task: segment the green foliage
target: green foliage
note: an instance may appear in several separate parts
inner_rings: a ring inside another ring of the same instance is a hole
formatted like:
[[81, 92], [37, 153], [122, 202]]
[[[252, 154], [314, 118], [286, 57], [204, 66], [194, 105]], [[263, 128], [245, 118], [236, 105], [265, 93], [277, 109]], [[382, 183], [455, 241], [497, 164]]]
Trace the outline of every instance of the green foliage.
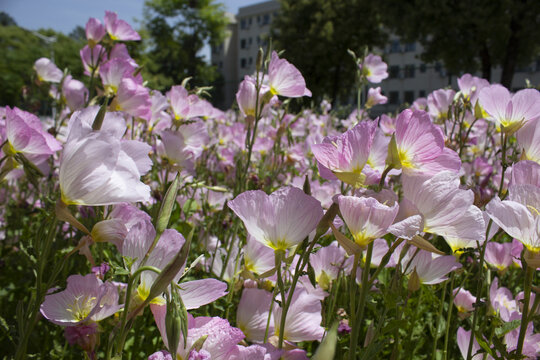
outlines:
[[315, 102], [322, 100], [324, 95], [328, 95], [334, 103], [340, 96], [344, 100], [349, 94], [355, 80], [356, 70], [354, 63], [347, 54], [347, 48], [358, 54], [363, 54], [364, 48], [383, 45], [386, 37], [380, 25], [380, 19], [373, 1], [361, 0], [282, 0], [280, 16], [276, 20], [272, 34], [276, 49], [285, 50], [284, 57], [298, 68], [305, 78], [308, 88], [312, 91]]
[[384, 0], [378, 2], [385, 25], [408, 41], [420, 41], [424, 48], [422, 59], [427, 62], [443, 61], [446, 68], [452, 73], [456, 74], [481, 70], [484, 77], [491, 81], [491, 67], [499, 65], [504, 69], [500, 80], [493, 78], [509, 88], [516, 66], [529, 64], [539, 52], [540, 21], [538, 17], [540, 10], [540, 2], [532, 0], [521, 1], [515, 0], [481, 0], [472, 2], [465, 0], [444, 0], [435, 2], [427, 0], [404, 1], [398, 0]]
[[33, 32], [14, 25], [0, 25], [0, 71], [0, 81], [2, 85], [0, 89], [0, 107], [5, 105], [23, 107], [35, 112], [48, 112], [42, 105], [48, 97], [47, 87], [37, 88], [35, 72], [33, 68], [34, 62], [41, 57], [51, 58], [54, 54], [54, 61], [60, 69], [69, 68], [72, 75], [76, 78], [81, 78], [83, 71], [82, 65], [79, 55], [79, 51], [84, 45], [84, 40], [73, 38], [51, 30], [39, 30], [40, 35], [56, 38], [51, 45], [47, 44]]
[[185, 77], [193, 77], [192, 85], [206, 85], [217, 79], [217, 72], [215, 68], [207, 64], [200, 52], [206, 43], [213, 45], [219, 44], [224, 38], [227, 21], [222, 3], [216, 3], [212, 0], [197, 1], [179, 0], [150, 0], [145, 3], [145, 14], [143, 36], [147, 38], [146, 52], [143, 59], [143, 63], [146, 67], [143, 73], [153, 88], [163, 91], [176, 84], [180, 84]]

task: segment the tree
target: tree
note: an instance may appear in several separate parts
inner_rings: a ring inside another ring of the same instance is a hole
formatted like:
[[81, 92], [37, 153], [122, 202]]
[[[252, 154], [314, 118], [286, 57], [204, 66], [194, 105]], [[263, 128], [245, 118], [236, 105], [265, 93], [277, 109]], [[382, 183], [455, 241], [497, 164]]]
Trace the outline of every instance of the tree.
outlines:
[[24, 107], [34, 111], [44, 111], [43, 102], [49, 98], [45, 87], [33, 86], [35, 78], [33, 67], [34, 62], [41, 57], [50, 57], [54, 53], [54, 61], [60, 69], [68, 68], [73, 76], [80, 79], [84, 73], [79, 55], [79, 49], [84, 46], [85, 40], [77, 41], [67, 36], [52, 30], [39, 30], [40, 34], [49, 37], [54, 37], [55, 41], [48, 45], [33, 32], [14, 25], [4, 26], [0, 25], [0, 74], [0, 106], [6, 105]]
[[281, 10], [279, 16], [273, 25], [272, 35], [275, 42], [274, 49], [285, 50], [284, 57], [298, 68], [304, 76], [308, 87], [313, 93], [314, 100], [319, 101], [327, 94], [335, 103], [340, 97], [344, 99], [350, 95], [357, 70], [353, 60], [347, 52], [349, 48], [359, 55], [363, 53], [365, 47], [371, 48], [384, 44], [386, 36], [380, 25], [380, 17], [377, 13], [373, 1], [367, 0], [281, 0]]
[[15, 26], [17, 25], [14, 19], [8, 14], [2, 11], [0, 11], [0, 26]]
[[212, 0], [147, 0], [145, 4], [145, 15], [143, 35], [147, 37], [146, 60], [143, 61], [146, 66], [145, 72], [153, 87], [163, 91], [173, 85], [181, 83], [184, 78], [193, 76], [192, 85], [208, 85], [218, 76], [215, 68], [207, 64], [200, 52], [205, 44], [218, 45], [224, 38], [227, 21], [222, 3], [216, 3]]
[[422, 0], [382, 0], [378, 2], [385, 25], [407, 41], [418, 41], [425, 47], [421, 58], [427, 62], [443, 61], [446, 68], [452, 73], [456, 74], [481, 70], [483, 77], [490, 81], [493, 66], [502, 66], [502, 75], [499, 82], [510, 89], [516, 66], [529, 64], [539, 54], [540, 22], [540, 3], [536, 0], [442, 0], [438, 1]]

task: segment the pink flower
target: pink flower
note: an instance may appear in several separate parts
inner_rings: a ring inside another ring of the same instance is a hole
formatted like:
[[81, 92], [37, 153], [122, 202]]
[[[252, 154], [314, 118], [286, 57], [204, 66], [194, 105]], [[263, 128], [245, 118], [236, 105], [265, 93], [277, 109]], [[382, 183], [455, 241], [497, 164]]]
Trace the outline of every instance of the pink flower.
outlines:
[[277, 53], [273, 50], [270, 62], [268, 66], [268, 79], [270, 88], [270, 92], [274, 95], [281, 95], [287, 97], [298, 97], [307, 96], [311, 97], [311, 92], [306, 87], [305, 81], [299, 70], [294, 65], [290, 64], [287, 60], [279, 58]]
[[511, 179], [510, 186], [519, 185], [531, 185], [540, 188], [540, 165], [536, 162], [528, 160], [523, 160], [516, 163], [512, 166]]
[[[414, 258], [412, 257], [416, 249], [412, 247], [402, 261], [402, 263], [404, 268], [408, 266], [407, 274], [411, 274], [415, 270], [422, 284], [431, 285], [437, 284], [448, 279], [445, 275], [454, 270], [462, 267], [461, 263], [458, 263], [453, 255], [444, 256], [440, 256], [427, 251], [421, 250], [418, 252]], [[410, 266], [408, 264], [410, 260]]]
[[131, 78], [137, 83], [142, 85], [142, 78], [139, 73], [138, 78], [133, 78], [133, 74], [136, 68], [126, 59], [119, 58], [115, 58], [110, 60], [105, 63], [100, 67], [99, 72], [106, 93], [115, 94], [120, 86], [122, 80], [127, 77]]
[[398, 204], [394, 201], [387, 205], [381, 203], [376, 199], [372, 197], [364, 197], [340, 196], [338, 200], [340, 211], [346, 224], [350, 231], [356, 243], [361, 246], [365, 246], [377, 238], [384, 236], [387, 232], [389, 226], [393, 223], [398, 211]]
[[260, 275], [272, 269], [275, 265], [275, 261], [273, 251], [268, 247], [264, 245], [255, 239], [251, 236], [248, 236], [244, 250], [244, 265], [247, 270]]
[[46, 296], [44, 301], [39, 310], [46, 319], [58, 325], [65, 326], [71, 326], [83, 323], [89, 321], [99, 321], [112, 315], [123, 307], [117, 303], [119, 298], [117, 287], [109, 282], [104, 283], [92, 273], [85, 276], [79, 275], [72, 275], [68, 277], [66, 290], [52, 294]]
[[333, 241], [329, 246], [321, 248], [315, 253], [310, 255], [310, 264], [313, 268], [315, 274], [315, 278], [320, 287], [324, 290], [328, 290], [329, 287], [333, 280], [336, 280], [340, 271], [344, 271], [346, 273], [350, 272], [352, 265], [350, 258], [348, 260], [344, 249], [338, 246], [337, 242]]
[[120, 110], [125, 112], [132, 116], [141, 118], [147, 120], [151, 119], [151, 102], [148, 89], [131, 78], [123, 78], [118, 88], [117, 95], [115, 99], [116, 103], [116, 110]]
[[67, 75], [62, 84], [62, 94], [65, 99], [68, 106], [71, 111], [82, 109], [85, 105], [88, 98], [89, 94], [88, 90], [82, 82], [74, 79], [69, 75]]
[[93, 47], [87, 45], [82, 49], [80, 51], [80, 56], [85, 70], [85, 74], [89, 76], [94, 72], [96, 75], [99, 70], [99, 66], [104, 63], [107, 59], [107, 53], [105, 48], [98, 44]]
[[[531, 321], [526, 328], [524, 342], [523, 346], [522, 353], [527, 360], [533, 360], [537, 359], [540, 355], [540, 333], [534, 333], [533, 323]], [[507, 350], [509, 352], [515, 351], [517, 348], [517, 346], [520, 328], [516, 328], [507, 333], [504, 338]], [[517, 315], [513, 315], [515, 316], [510, 320], [515, 320], [520, 319]]]
[[[322, 309], [321, 303], [319, 298], [309, 294], [305, 288], [300, 286], [295, 289], [293, 294], [291, 304], [286, 315], [283, 339], [294, 342], [320, 340], [322, 339], [324, 332], [324, 328], [320, 325], [322, 321], [322, 317], [321, 313]], [[279, 337], [279, 333], [282, 309], [278, 306], [274, 307], [275, 335]]]
[[372, 54], [368, 54], [363, 61], [359, 66], [360, 69], [369, 82], [374, 83], [380, 83], [384, 79], [388, 78], [387, 67], [387, 63], [383, 62], [381, 57], [377, 55]]
[[[238, 105], [244, 116], [255, 116], [256, 109], [257, 97], [256, 85], [254, 80], [248, 76], [245, 76], [244, 80], [240, 83], [238, 91], [236, 94], [236, 98]], [[260, 96], [258, 105], [261, 105], [262, 98]]]
[[105, 18], [105, 26], [108, 33], [112, 40], [125, 41], [134, 40], [136, 41], [141, 39], [139, 34], [135, 31], [132, 28], [126, 21], [120, 20], [115, 12], [106, 11]]
[[464, 315], [474, 310], [474, 303], [476, 302], [476, 298], [468, 291], [462, 288], [457, 288], [453, 290], [454, 296], [454, 304], [458, 311], [458, 316], [462, 317]]
[[88, 352], [92, 352], [97, 344], [99, 339], [98, 332], [98, 323], [90, 323], [88, 324], [82, 324], [74, 326], [68, 326], [64, 328], [64, 335], [66, 339], [70, 345], [78, 345], [84, 350]]
[[91, 231], [92, 241], [99, 242], [105, 241], [113, 243], [117, 247], [119, 251], [122, 251], [123, 242], [132, 226], [142, 221], [150, 221], [151, 219], [149, 215], [143, 211], [128, 203], [123, 203], [114, 206], [113, 210], [107, 218], [95, 224]]
[[540, 118], [540, 91], [533, 89], [527, 89], [521, 90], [513, 95], [504, 87], [500, 85], [491, 85], [491, 86], [483, 88], [479, 95], [479, 102], [482, 107], [489, 115], [489, 119], [495, 122], [499, 126], [504, 127], [504, 131], [510, 135], [519, 129], [528, 122]]
[[95, 18], [91, 18], [87, 21], [85, 29], [86, 37], [89, 43], [89, 47], [93, 47], [100, 42], [106, 33], [105, 29], [100, 20]]
[[434, 121], [443, 121], [448, 118], [447, 114], [450, 107], [454, 99], [455, 91], [451, 89], [440, 89], [435, 91], [428, 95], [427, 102], [430, 115]]
[[[485, 223], [480, 209], [473, 205], [474, 195], [471, 190], [464, 190], [460, 188], [459, 176], [451, 172], [442, 172], [427, 180], [420, 176], [403, 176], [403, 193], [405, 198], [400, 205], [400, 214], [402, 210], [405, 216], [398, 215], [398, 218], [403, 219], [407, 218], [420, 220], [420, 227], [425, 232], [437, 234], [443, 236], [452, 248], [453, 252], [463, 247], [463, 243], [476, 242], [482, 243], [485, 239]], [[414, 221], [408, 226], [415, 227]], [[417, 214], [421, 215], [421, 219], [417, 218]]]
[[50, 59], [46, 58], [39, 58], [34, 64], [34, 68], [37, 74], [40, 81], [55, 83], [59, 83], [63, 77], [63, 73]]
[[460, 91], [460, 93], [474, 105], [476, 104], [480, 91], [485, 87], [490, 85], [488, 81], [484, 79], [478, 77], [472, 76], [469, 74], [464, 74], [463, 76], [457, 79], [457, 81]]
[[203, 146], [209, 143], [209, 136], [205, 124], [201, 121], [197, 121], [189, 124], [179, 126], [176, 131], [167, 129], [160, 133], [161, 139], [161, 143], [158, 147], [158, 153], [162, 156], [168, 159], [169, 163], [179, 169], [185, 169], [189, 171], [193, 170], [195, 161], [200, 157], [203, 151]]
[[[457, 342], [462, 356], [464, 360], [467, 360], [468, 350], [470, 342], [471, 331], [467, 331], [460, 327], [459, 326], [457, 333]], [[481, 348], [476, 339], [473, 335], [473, 344], [471, 352], [472, 360], [482, 360], [484, 355]], [[486, 360], [493, 360], [493, 356], [487, 355]]]
[[314, 156], [317, 160], [321, 177], [329, 180], [333, 180], [337, 178], [342, 181], [357, 187], [361, 186], [365, 180], [365, 176], [362, 171], [368, 159], [371, 149], [376, 129], [376, 122], [368, 121], [360, 122], [360, 123], [340, 136], [336, 137], [326, 137], [321, 144], [312, 145], [311, 149]]
[[179, 86], [173, 86], [167, 94], [169, 100], [174, 114], [175, 120], [188, 120], [192, 118], [206, 116], [209, 110], [207, 104], [200, 99], [197, 95], [193, 94], [189, 95], [187, 91], [184, 87], [177, 85]]
[[35, 164], [39, 164], [43, 162], [51, 155], [58, 151], [62, 148], [61, 144], [50, 134], [44, 130], [41, 121], [33, 114], [23, 111], [16, 107], [12, 109], [6, 106], [5, 111], [6, 116], [5, 125], [6, 137], [7, 137], [9, 152], [13, 154], [20, 153], [24, 154], [27, 158]]
[[[182, 283], [179, 293], [187, 310], [199, 308], [201, 306], [212, 302], [226, 294], [227, 284], [214, 279], [201, 279]], [[139, 268], [155, 237], [156, 232], [153, 226], [149, 220], [144, 220], [139, 222], [131, 227], [122, 246], [122, 255], [133, 260], [131, 267], [132, 274]], [[164, 269], [183, 247], [185, 240], [182, 234], [172, 229], [166, 229], [161, 236], [156, 246], [150, 254], [145, 263], [145, 266], [152, 266], [159, 269]], [[137, 288], [137, 295], [140, 300], [146, 300], [155, 281], [159, 274], [149, 271], [144, 271], [140, 277], [140, 283]], [[161, 295], [151, 300], [151, 304], [164, 305], [165, 301]], [[183, 265], [174, 277], [173, 281], [177, 282], [182, 274]]]
[[[95, 206], [129, 202], [147, 201], [150, 197], [150, 188], [140, 181], [140, 177], [150, 169], [152, 163], [148, 156], [150, 146], [139, 141], [125, 140], [119, 138], [124, 135], [105, 130], [99, 131], [92, 131], [84, 121], [83, 118], [94, 118], [99, 108], [93, 107], [80, 112], [75, 112], [71, 118], [69, 126], [70, 130], [60, 161], [59, 177], [62, 199], [67, 204], [74, 204]], [[112, 120], [113, 115], [108, 113], [105, 117], [104, 124]]]
[[[388, 155], [388, 147], [390, 142], [390, 138], [384, 135], [383, 131], [377, 128], [375, 134], [370, 152], [365, 166], [363, 170], [363, 173], [366, 177], [364, 185], [374, 185], [379, 183], [383, 172], [386, 166], [386, 159]], [[400, 171], [393, 168], [387, 175], [399, 175]]]
[[491, 305], [495, 312], [503, 321], [507, 322], [511, 321], [511, 317], [515, 314], [519, 315], [519, 311], [517, 303], [514, 299], [512, 294], [509, 289], [502, 287], [498, 288], [498, 279], [495, 277], [492, 282], [490, 289], [490, 297]]
[[530, 185], [515, 185], [509, 188], [508, 200], [501, 201], [497, 196], [486, 206], [486, 211], [490, 217], [499, 226], [508, 234], [523, 243], [530, 252], [537, 253], [540, 251], [540, 237], [538, 231], [540, 227], [540, 218], [539, 214], [540, 204], [540, 188]]
[[383, 104], [387, 103], [388, 98], [381, 93], [381, 89], [382, 88], [379, 87], [375, 88], [370, 88], [368, 91], [368, 97], [365, 106], [368, 109], [374, 106], [379, 104]]
[[319, 201], [305, 194], [302, 190], [292, 187], [284, 187], [269, 195], [259, 190], [243, 192], [227, 204], [243, 222], [250, 235], [263, 244], [275, 250], [285, 250], [299, 243], [315, 229], [323, 215], [323, 210]]
[[[236, 319], [237, 326], [242, 330], [248, 340], [262, 343], [264, 340], [268, 320], [269, 312], [271, 311], [272, 293], [262, 289], [252, 288], [244, 288], [238, 307]], [[269, 334], [274, 333], [274, 319], [271, 315], [269, 325]]]
[[379, 120], [379, 124], [381, 129], [384, 133], [386, 135], [392, 135], [395, 131], [396, 123], [396, 119], [398, 118], [392, 118], [387, 115], [384, 114], [380, 116]]
[[540, 164], [540, 119], [534, 119], [527, 122], [522, 128], [517, 131], [516, 136], [517, 141], [519, 149], [522, 150], [522, 159], [531, 160], [535, 162]]
[[502, 271], [506, 269], [513, 264], [513, 258], [511, 252], [512, 247], [512, 243], [499, 243], [492, 241], [486, 245], [485, 255], [485, 259], [488, 264], [496, 268], [497, 270]]
[[456, 172], [460, 169], [461, 163], [460, 159], [456, 152], [445, 147], [443, 134], [440, 128], [432, 123], [427, 113], [420, 111], [413, 111], [406, 109], [397, 117], [396, 126], [395, 137], [399, 162], [405, 174], [419, 173], [427, 175], [432, 175], [445, 170], [451, 170]]
[[[227, 360], [230, 353], [236, 350], [236, 346], [245, 336], [240, 330], [231, 326], [227, 320], [216, 317], [200, 317], [194, 318], [188, 313], [188, 333], [186, 339], [180, 338], [177, 350], [177, 357], [181, 359], [198, 359]], [[168, 347], [165, 320], [167, 310], [166, 305], [151, 305], [151, 309], [158, 328], [166, 347]], [[195, 342], [204, 336], [207, 336], [200, 350], [191, 349]], [[203, 351], [207, 357], [195, 357], [200, 356]], [[154, 359], [167, 359], [168, 357], [157, 357]]]

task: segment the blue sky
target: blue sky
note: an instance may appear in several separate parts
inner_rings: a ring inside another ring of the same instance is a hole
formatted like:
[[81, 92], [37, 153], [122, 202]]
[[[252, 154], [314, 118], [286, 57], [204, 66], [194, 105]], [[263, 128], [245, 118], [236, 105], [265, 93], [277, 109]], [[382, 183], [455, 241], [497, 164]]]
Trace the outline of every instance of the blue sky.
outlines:
[[[137, 25], [133, 19], [142, 19], [142, 12], [144, 0], [0, 0], [0, 11], [4, 11], [14, 18], [18, 25], [31, 30], [36, 30], [40, 28], [50, 28], [68, 34], [78, 25], [84, 26], [89, 17], [103, 18], [105, 10], [109, 10], [116, 11], [121, 19], [123, 19], [133, 24], [136, 29]], [[227, 11], [236, 13], [239, 7], [250, 5], [264, 0], [221, 0], [225, 5]]]
[[[16, 21], [19, 26], [32, 30], [36, 30], [42, 28], [50, 28], [68, 34], [78, 25], [84, 27], [89, 17], [94, 17], [102, 20], [106, 9], [117, 12], [120, 18], [129, 22], [135, 29], [139, 27], [137, 20], [141, 20], [143, 16], [143, 10], [144, 0], [0, 0], [0, 11], [6, 12]], [[218, 2], [223, 2], [227, 11], [236, 14], [239, 7], [255, 4], [265, 0], [222, 0]], [[207, 45], [201, 52], [209, 61], [210, 53], [210, 49]]]

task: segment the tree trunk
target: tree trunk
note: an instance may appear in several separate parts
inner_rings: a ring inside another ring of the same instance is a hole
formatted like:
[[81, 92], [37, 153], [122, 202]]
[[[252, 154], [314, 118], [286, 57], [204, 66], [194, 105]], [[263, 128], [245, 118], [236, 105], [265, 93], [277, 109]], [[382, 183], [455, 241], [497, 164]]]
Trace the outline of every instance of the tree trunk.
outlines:
[[332, 109], [336, 106], [338, 99], [337, 99], [339, 91], [340, 86], [341, 70], [341, 63], [338, 62], [334, 72], [334, 79], [332, 89]]
[[492, 66], [491, 59], [488, 48], [486, 43], [484, 43], [480, 51], [480, 55], [482, 71], [482, 77], [488, 81], [491, 82], [491, 70]]
[[512, 19], [510, 23], [510, 29], [511, 33], [506, 47], [506, 52], [503, 61], [501, 78], [500, 83], [511, 91], [513, 77], [515, 72], [517, 58], [520, 45], [519, 35], [518, 37], [521, 25], [518, 19], [520, 14], [515, 14]]

